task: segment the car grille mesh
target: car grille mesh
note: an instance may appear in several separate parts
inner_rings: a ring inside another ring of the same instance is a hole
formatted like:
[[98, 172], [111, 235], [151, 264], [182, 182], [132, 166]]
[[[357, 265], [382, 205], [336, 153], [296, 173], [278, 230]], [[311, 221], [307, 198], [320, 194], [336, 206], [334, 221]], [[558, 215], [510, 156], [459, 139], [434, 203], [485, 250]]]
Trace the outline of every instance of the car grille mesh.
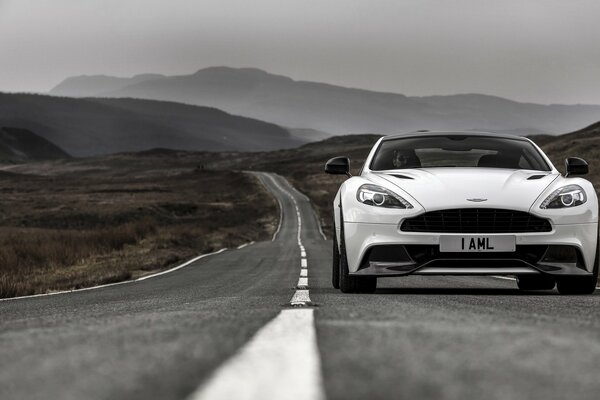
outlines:
[[428, 212], [412, 218], [406, 219], [401, 225], [401, 230], [407, 232], [465, 233], [512, 233], [535, 232], [548, 232], [552, 229], [548, 220], [530, 214], [525, 212], [500, 209], [473, 208], [471, 209], [453, 209]]

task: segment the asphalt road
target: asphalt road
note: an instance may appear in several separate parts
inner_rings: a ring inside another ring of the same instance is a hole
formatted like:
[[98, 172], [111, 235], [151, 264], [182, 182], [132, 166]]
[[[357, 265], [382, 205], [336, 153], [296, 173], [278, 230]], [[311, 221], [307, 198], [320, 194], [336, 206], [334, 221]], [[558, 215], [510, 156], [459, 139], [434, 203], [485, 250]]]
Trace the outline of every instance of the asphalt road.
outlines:
[[[280, 177], [261, 175], [261, 179], [282, 203], [283, 220], [274, 241], [261, 242], [206, 257], [175, 271], [142, 281], [84, 291], [0, 302], [0, 399], [173, 399], [219, 397], [206, 395], [220, 376], [243, 393], [266, 393], [256, 398], [271, 398], [268, 388], [286, 382], [287, 398], [370, 399], [597, 399], [600, 392], [600, 296], [560, 296], [556, 293], [519, 293], [513, 281], [487, 277], [415, 277], [381, 280], [376, 295], [344, 295], [330, 287], [330, 241], [323, 240], [309, 202]], [[301, 275], [307, 273], [312, 308], [291, 308], [290, 304]], [[277, 377], [277, 371], [286, 371], [285, 366], [271, 365], [276, 361], [299, 366], [291, 377]], [[304, 386], [304, 392], [296, 392], [293, 380]], [[316, 365], [316, 377], [306, 372]], [[252, 388], [257, 381], [263, 386]]]

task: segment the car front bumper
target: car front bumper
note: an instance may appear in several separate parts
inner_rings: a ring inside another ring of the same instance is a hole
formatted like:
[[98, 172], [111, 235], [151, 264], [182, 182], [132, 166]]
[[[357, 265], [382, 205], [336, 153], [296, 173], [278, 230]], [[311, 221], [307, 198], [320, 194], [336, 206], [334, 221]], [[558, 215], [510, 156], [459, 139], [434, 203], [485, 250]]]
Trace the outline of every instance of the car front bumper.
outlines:
[[[515, 233], [516, 249], [515, 253], [439, 253], [440, 237], [448, 235], [459, 236], [466, 236], [470, 234], [401, 232], [397, 224], [344, 222], [345, 245], [350, 275], [368, 276], [400, 276], [413, 274], [430, 275], [484, 275], [493, 274], [516, 275], [545, 273], [555, 275], [591, 275], [594, 267], [598, 234], [598, 223], [552, 225], [552, 231], [536, 233]], [[575, 259], [558, 259], [547, 256], [552, 252], [565, 248], [574, 250]], [[383, 259], [372, 259], [376, 248], [380, 255], [383, 248], [387, 249]], [[480, 234], [486, 236], [496, 236], [505, 234]]]

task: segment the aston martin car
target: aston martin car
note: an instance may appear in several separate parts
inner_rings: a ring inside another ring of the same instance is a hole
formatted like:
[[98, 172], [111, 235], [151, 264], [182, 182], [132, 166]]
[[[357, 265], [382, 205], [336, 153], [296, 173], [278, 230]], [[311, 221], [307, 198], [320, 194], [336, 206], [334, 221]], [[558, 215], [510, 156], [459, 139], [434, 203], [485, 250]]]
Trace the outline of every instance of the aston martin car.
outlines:
[[584, 160], [574, 157], [566, 159], [564, 176], [560, 173], [540, 148], [528, 138], [480, 132], [416, 132], [407, 134], [388, 136], [379, 139], [370, 152], [359, 174], [350, 177], [350, 160], [346, 157], [337, 157], [328, 161], [325, 167], [327, 173], [349, 175], [340, 187], [333, 202], [334, 226], [332, 284], [343, 292], [375, 292], [378, 278], [414, 275], [504, 275], [516, 277], [518, 287], [523, 290], [552, 290], [556, 286], [560, 294], [589, 294], [595, 291], [598, 275], [598, 199], [592, 184], [579, 176], [588, 174], [588, 165]]

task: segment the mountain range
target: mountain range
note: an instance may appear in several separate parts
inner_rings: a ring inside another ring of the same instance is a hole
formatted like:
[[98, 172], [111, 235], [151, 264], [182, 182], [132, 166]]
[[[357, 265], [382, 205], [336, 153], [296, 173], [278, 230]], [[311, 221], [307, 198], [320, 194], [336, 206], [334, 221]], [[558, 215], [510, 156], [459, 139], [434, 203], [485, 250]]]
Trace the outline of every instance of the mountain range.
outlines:
[[30, 131], [25, 129], [6, 127], [0, 127], [0, 162], [16, 162], [20, 163], [24, 162], [70, 158], [70, 155], [54, 144], [42, 137]]
[[350, 88], [315, 82], [294, 80], [286, 76], [276, 75], [254, 68], [211, 67], [202, 69], [191, 75], [167, 76], [152, 74], [138, 75], [128, 79], [104, 76], [84, 76], [68, 78], [52, 89], [49, 94], [74, 97], [125, 97], [172, 101], [195, 105], [215, 107], [234, 114], [271, 122], [285, 127], [309, 129], [313, 132], [325, 132], [329, 134], [345, 134], [369, 132], [387, 134], [419, 129], [442, 130], [450, 129], [499, 131], [526, 134], [555, 134], [574, 130], [600, 120], [600, 105], [547, 105], [519, 102], [493, 96], [478, 94], [462, 94], [442, 96], [411, 97], [400, 94]]
[[214, 108], [195, 106], [172, 102], [134, 99], [96, 98], [72, 98], [41, 95], [0, 93], [0, 126], [17, 127], [30, 130], [75, 156], [88, 156], [130, 151], [137, 151], [159, 148], [211, 151], [260, 151], [294, 147], [306, 142], [294, 136], [288, 130], [274, 124], [245, 117], [235, 116]]

